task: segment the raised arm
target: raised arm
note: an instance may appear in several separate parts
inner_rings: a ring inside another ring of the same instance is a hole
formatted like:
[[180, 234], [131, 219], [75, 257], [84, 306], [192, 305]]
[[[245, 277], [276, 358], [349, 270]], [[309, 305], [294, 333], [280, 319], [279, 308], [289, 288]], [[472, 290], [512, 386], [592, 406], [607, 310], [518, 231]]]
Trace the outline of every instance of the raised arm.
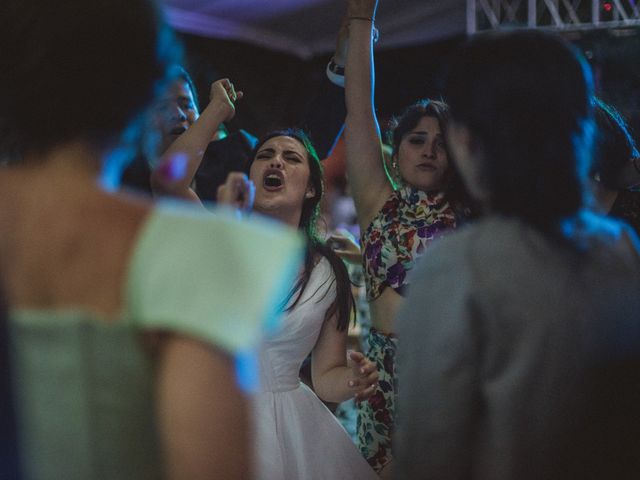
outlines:
[[220, 124], [231, 119], [235, 114], [235, 101], [242, 98], [242, 92], [236, 92], [233, 84], [227, 79], [222, 79], [214, 82], [211, 86], [209, 103], [195, 123], [185, 132], [176, 139], [162, 156], [157, 168], [151, 174], [151, 186], [154, 194], [178, 197], [195, 201], [200, 200], [190, 186], [202, 160], [205, 151], [213, 136]]
[[377, 212], [383, 205], [392, 190], [384, 168], [379, 125], [375, 114], [374, 99], [373, 34], [373, 21], [376, 12], [377, 0], [348, 0], [347, 12], [349, 23], [349, 43], [345, 68], [345, 92], [347, 111], [345, 134], [347, 157], [347, 171], [361, 229], [366, 229]]

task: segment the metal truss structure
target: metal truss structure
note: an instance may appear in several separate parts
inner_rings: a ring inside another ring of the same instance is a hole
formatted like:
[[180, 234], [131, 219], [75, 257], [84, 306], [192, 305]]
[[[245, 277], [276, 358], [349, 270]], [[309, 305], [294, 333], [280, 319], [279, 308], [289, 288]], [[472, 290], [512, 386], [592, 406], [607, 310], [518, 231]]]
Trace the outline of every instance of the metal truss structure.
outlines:
[[518, 27], [539, 28], [564, 31], [609, 28], [636, 27], [640, 25], [640, 0], [613, 0], [609, 1], [591, 0], [467, 0], [467, 33], [472, 34], [484, 31]]

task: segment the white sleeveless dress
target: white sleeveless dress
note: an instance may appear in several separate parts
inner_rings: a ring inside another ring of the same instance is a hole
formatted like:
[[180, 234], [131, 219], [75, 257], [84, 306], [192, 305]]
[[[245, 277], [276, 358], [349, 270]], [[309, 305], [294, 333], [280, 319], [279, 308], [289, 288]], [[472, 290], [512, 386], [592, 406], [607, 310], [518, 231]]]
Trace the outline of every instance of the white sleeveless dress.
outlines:
[[294, 310], [284, 316], [279, 331], [267, 339], [260, 355], [260, 391], [254, 396], [256, 469], [255, 478], [262, 480], [319, 480], [330, 479], [357, 480], [378, 478], [366, 461], [361, 455], [342, 426], [310, 388], [300, 382], [299, 371], [302, 363], [315, 346], [323, 324], [325, 312], [336, 296], [334, 276], [329, 262], [323, 257], [313, 271], [303, 297]]

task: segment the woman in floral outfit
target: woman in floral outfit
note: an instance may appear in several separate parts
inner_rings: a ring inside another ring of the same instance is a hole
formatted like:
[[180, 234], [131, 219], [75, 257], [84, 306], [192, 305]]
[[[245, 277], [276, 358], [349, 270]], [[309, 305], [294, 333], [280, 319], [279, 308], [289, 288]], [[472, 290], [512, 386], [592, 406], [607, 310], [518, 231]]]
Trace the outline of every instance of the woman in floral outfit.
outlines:
[[348, 0], [349, 42], [345, 74], [347, 114], [346, 129], [347, 169], [361, 229], [365, 278], [373, 328], [369, 335], [369, 358], [377, 364], [379, 377], [378, 388], [369, 401], [360, 403], [358, 421], [358, 440], [362, 453], [383, 478], [387, 476], [392, 458], [391, 443], [394, 421], [394, 398], [397, 391], [395, 357], [397, 340], [394, 334], [393, 319], [402, 300], [408, 271], [412, 269], [416, 260], [441, 233], [456, 227], [468, 211], [464, 207], [467, 203], [458, 175], [449, 161], [445, 138], [449, 109], [443, 102], [424, 100], [409, 107], [396, 123], [392, 136], [393, 151], [390, 166], [385, 167], [379, 130], [373, 103], [373, 73], [372, 50], [373, 23], [377, 0]]

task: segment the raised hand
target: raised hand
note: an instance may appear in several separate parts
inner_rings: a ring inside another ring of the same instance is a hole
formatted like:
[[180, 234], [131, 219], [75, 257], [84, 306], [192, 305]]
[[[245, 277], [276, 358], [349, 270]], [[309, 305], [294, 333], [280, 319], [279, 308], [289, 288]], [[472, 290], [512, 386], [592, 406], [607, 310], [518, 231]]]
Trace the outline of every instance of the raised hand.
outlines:
[[327, 240], [327, 242], [335, 253], [343, 259], [354, 264], [359, 264], [362, 262], [361, 251], [360, 247], [351, 233], [342, 229], [338, 229], [330, 234]]
[[243, 91], [238, 91], [236, 92], [234, 84], [227, 78], [223, 78], [212, 83], [209, 97], [211, 106], [224, 114], [223, 121], [229, 121], [235, 116], [235, 102], [243, 98]]

